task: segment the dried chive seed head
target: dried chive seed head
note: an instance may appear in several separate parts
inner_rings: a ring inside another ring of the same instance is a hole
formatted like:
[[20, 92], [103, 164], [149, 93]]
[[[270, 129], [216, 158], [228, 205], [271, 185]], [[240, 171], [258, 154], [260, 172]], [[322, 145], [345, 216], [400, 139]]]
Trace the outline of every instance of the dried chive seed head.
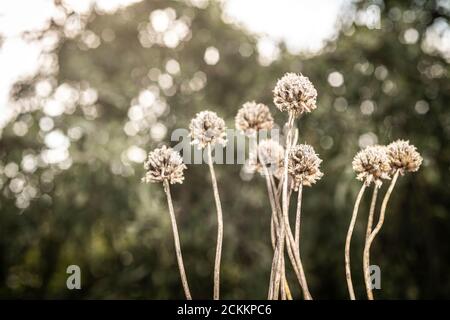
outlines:
[[266, 139], [259, 142], [257, 149], [257, 157], [250, 157], [254, 162], [253, 164], [255, 169], [262, 175], [265, 173], [264, 166], [268, 169], [269, 174], [273, 174], [277, 178], [281, 178], [283, 170], [284, 149], [282, 145], [278, 142], [272, 139]]
[[250, 136], [255, 134], [261, 130], [268, 130], [272, 129], [274, 122], [273, 118], [268, 108], [265, 104], [253, 102], [246, 102], [239, 110], [235, 118], [235, 124], [236, 128], [244, 134]]
[[304, 113], [308, 113], [317, 108], [316, 102], [317, 96], [317, 92], [314, 86], [307, 76], [306, 77], [300, 74], [291, 73], [287, 73], [280, 79], [278, 81], [273, 91], [274, 99], [274, 103], [280, 111], [293, 113], [296, 117]]
[[315, 152], [312, 146], [305, 144], [300, 144], [292, 147], [289, 153], [288, 164], [288, 172], [291, 179], [291, 184], [293, 189], [297, 191], [301, 184], [305, 186], [310, 186], [320, 180], [323, 174], [320, 170], [320, 164], [322, 161]]
[[187, 168], [183, 161], [183, 160], [179, 153], [171, 148], [167, 148], [165, 145], [150, 152], [149, 153], [147, 159], [144, 163], [144, 167], [146, 171], [142, 181], [146, 183], [153, 182], [153, 183], [167, 181], [171, 184], [179, 183], [183, 183], [184, 177], [183, 171]]
[[363, 181], [368, 187], [372, 182], [379, 187], [382, 183], [382, 179], [390, 179], [390, 173], [391, 169], [389, 159], [387, 153], [387, 148], [384, 146], [375, 145], [377, 146], [369, 146], [362, 150], [357, 153], [354, 158], [352, 163], [354, 171], [357, 173], [357, 179]]
[[392, 170], [391, 175], [398, 169], [402, 175], [406, 172], [415, 172], [419, 169], [423, 159], [419, 153], [414, 145], [409, 144], [409, 141], [402, 140], [398, 140], [393, 142], [387, 146], [387, 152], [390, 164]]
[[197, 113], [194, 119], [192, 119], [189, 127], [190, 131], [190, 137], [194, 140], [190, 143], [196, 145], [201, 149], [204, 148], [209, 144], [213, 145], [218, 144], [225, 145], [227, 141], [226, 138], [226, 128], [224, 120], [218, 116], [215, 112], [209, 111], [204, 111]]

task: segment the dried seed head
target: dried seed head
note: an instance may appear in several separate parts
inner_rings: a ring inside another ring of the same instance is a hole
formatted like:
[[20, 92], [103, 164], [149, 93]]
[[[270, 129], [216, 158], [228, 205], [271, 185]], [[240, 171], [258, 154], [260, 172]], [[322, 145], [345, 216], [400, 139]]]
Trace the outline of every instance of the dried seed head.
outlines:
[[204, 148], [209, 144], [213, 145], [217, 143], [220, 144], [225, 145], [227, 141], [226, 138], [226, 128], [225, 123], [223, 119], [217, 116], [216, 112], [206, 111], [198, 112], [196, 116], [193, 120], [192, 118], [189, 128], [190, 128], [190, 135], [193, 140], [190, 144], [196, 144], [200, 149]]
[[304, 113], [308, 113], [317, 108], [316, 107], [317, 92], [314, 86], [308, 78], [300, 74], [291, 73], [287, 73], [280, 79], [278, 81], [273, 91], [274, 97], [274, 102], [278, 109], [283, 112], [285, 111], [292, 112], [294, 116], [298, 116]]
[[387, 152], [390, 163], [392, 170], [391, 175], [398, 169], [402, 175], [407, 171], [410, 172], [414, 172], [418, 170], [423, 160], [421, 156], [417, 151], [415, 146], [409, 144], [409, 141], [402, 140], [398, 140], [393, 142], [387, 146]]
[[262, 175], [265, 173], [264, 166], [267, 168], [268, 172], [278, 178], [282, 176], [284, 153], [284, 148], [276, 141], [271, 139], [267, 139], [262, 141], [258, 144], [257, 151], [257, 157], [251, 157], [251, 159], [254, 159], [254, 168]]
[[248, 136], [252, 135], [256, 133], [260, 130], [268, 130], [272, 129], [273, 125], [273, 118], [267, 106], [261, 103], [257, 103], [253, 101], [251, 102], [246, 102], [239, 110], [235, 118], [235, 124], [236, 128]]
[[144, 167], [146, 171], [142, 181], [146, 183], [153, 182], [163, 182], [164, 180], [168, 180], [170, 184], [178, 183], [182, 183], [184, 179], [184, 175], [183, 172], [186, 168], [182, 158], [179, 153], [171, 148], [167, 148], [165, 145], [150, 152], [147, 159], [144, 163]]
[[368, 187], [372, 181], [379, 187], [382, 183], [381, 179], [390, 179], [389, 173], [391, 169], [388, 156], [387, 155], [387, 148], [384, 146], [375, 145], [377, 146], [369, 146], [362, 150], [357, 153], [354, 158], [352, 163], [354, 171], [357, 173], [357, 179], [363, 181]]
[[300, 144], [292, 147], [289, 153], [288, 166], [288, 172], [292, 182], [291, 183], [293, 188], [297, 191], [300, 185], [301, 184], [305, 186], [310, 186], [318, 180], [320, 180], [323, 174], [320, 170], [319, 166], [322, 161], [315, 152], [312, 146], [305, 144]]

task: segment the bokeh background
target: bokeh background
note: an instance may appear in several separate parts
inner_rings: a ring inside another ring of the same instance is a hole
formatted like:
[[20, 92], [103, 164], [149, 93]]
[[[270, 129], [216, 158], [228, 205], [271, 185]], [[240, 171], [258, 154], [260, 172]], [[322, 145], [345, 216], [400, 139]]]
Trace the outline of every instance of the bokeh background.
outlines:
[[[350, 167], [353, 156], [361, 147], [376, 143], [386, 144], [397, 138], [409, 139], [425, 158], [419, 172], [401, 177], [391, 199], [384, 228], [373, 247], [372, 262], [382, 267], [382, 290], [375, 293], [378, 299], [429, 299], [450, 297], [450, 145], [450, 68], [450, 0], [384, 1], [380, 0], [224, 1], [191, 0], [177, 1], [30, 1], [3, 1], [0, 5], [0, 124], [0, 298], [123, 298], [154, 299], [183, 298], [175, 256], [169, 218], [161, 185], [140, 183], [146, 152], [170, 140], [171, 130], [186, 127], [196, 112], [209, 108], [219, 113], [232, 129], [237, 108], [250, 99], [268, 104], [280, 126], [287, 118], [273, 107], [271, 89], [285, 72], [300, 72], [309, 77], [318, 89], [318, 109], [299, 120], [300, 141], [312, 144], [323, 160], [324, 179], [304, 192], [302, 235], [302, 256], [312, 295], [320, 299], [348, 299], [343, 258], [344, 240], [355, 197], [360, 185]], [[262, 299], [266, 298], [272, 253], [269, 234], [270, 211], [263, 179], [242, 174], [240, 165], [216, 165], [225, 223], [222, 269], [222, 298]], [[211, 298], [216, 229], [214, 206], [207, 165], [190, 165], [187, 171], [185, 183], [172, 188], [187, 273], [194, 298]], [[370, 194], [366, 194], [353, 240], [352, 261], [357, 296], [364, 297], [361, 254]], [[73, 263], [82, 269], [82, 291], [66, 289], [66, 268]], [[288, 271], [295, 297], [300, 295], [292, 273]]]

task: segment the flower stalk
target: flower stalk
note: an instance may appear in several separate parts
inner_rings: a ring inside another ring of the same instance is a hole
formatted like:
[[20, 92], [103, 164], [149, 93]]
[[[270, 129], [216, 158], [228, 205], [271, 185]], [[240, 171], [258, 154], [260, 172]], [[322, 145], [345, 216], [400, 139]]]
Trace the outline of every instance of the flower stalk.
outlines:
[[169, 183], [166, 179], [163, 183], [165, 193], [167, 198], [173, 234], [177, 261], [181, 278], [182, 284], [184, 290], [185, 296], [187, 300], [192, 300], [192, 298], [189, 287], [184, 267], [183, 259], [181, 249], [178, 231], [172, 200]]
[[217, 216], [217, 239], [215, 260], [214, 273], [214, 295], [213, 293], [214, 300], [219, 300], [220, 296], [220, 269], [222, 249], [223, 235], [223, 221], [222, 208], [214, 169], [212, 159], [211, 149], [211, 145], [209, 143], [207, 146], [208, 160], [214, 196], [216, 206]]
[[[368, 219], [368, 222], [366, 230], [365, 244], [364, 248], [366, 248], [372, 229], [374, 214], [376, 203], [377, 196], [379, 187], [375, 185], [373, 191], [371, 202]], [[366, 290], [368, 297], [370, 294], [371, 289], [370, 280], [370, 270], [369, 272], [370, 264], [370, 251], [364, 250], [363, 257], [363, 267], [364, 275]]]
[[[384, 222], [385, 214], [388, 202], [397, 180], [400, 172], [398, 169], [395, 173], [387, 192], [384, 197], [381, 208], [380, 213], [379, 219], [377, 224], [367, 240], [364, 249], [364, 256], [370, 257], [370, 250], [372, 243], [377, 235], [380, 231], [382, 227]], [[365, 280], [367, 293], [369, 301], [374, 299], [371, 287], [370, 279], [369, 268], [365, 268]], [[370, 260], [366, 263], [370, 264]]]
[[365, 190], [366, 186], [367, 185], [363, 184], [358, 194], [357, 198], [355, 202], [351, 220], [347, 233], [345, 247], [345, 265], [346, 277], [347, 285], [350, 297], [351, 300], [355, 300], [355, 295], [352, 280], [351, 274], [350, 255], [350, 250], [351, 240], [357, 216], [360, 203]]

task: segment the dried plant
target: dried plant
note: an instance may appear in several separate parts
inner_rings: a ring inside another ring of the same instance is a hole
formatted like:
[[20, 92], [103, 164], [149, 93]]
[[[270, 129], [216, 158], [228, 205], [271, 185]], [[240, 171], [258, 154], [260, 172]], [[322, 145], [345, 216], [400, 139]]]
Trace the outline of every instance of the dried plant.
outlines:
[[415, 146], [409, 144], [409, 141], [402, 140], [398, 140], [393, 142], [387, 146], [387, 152], [392, 170], [391, 174], [394, 174], [398, 170], [402, 176], [407, 172], [417, 172], [423, 160], [419, 153], [417, 151]]
[[292, 188], [296, 191], [298, 191], [299, 187], [303, 185], [306, 186], [310, 186], [320, 180], [323, 174], [320, 170], [319, 166], [322, 161], [315, 152], [312, 146], [305, 144], [295, 145], [290, 151], [288, 166], [288, 172], [291, 178]]
[[142, 181], [146, 183], [153, 182], [162, 182], [167, 180], [170, 184], [183, 183], [184, 177], [183, 171], [186, 169], [182, 158], [179, 153], [170, 148], [167, 148], [165, 145], [160, 148], [156, 149], [148, 154], [147, 160], [144, 163], [144, 168], [146, 171]]
[[378, 188], [382, 183], [382, 179], [389, 179], [390, 166], [386, 147], [380, 146], [369, 146], [358, 152], [354, 158], [352, 163], [354, 171], [357, 173], [357, 179], [363, 181], [363, 184], [358, 194], [354, 207], [351, 220], [346, 237], [345, 250], [345, 263], [346, 277], [349, 294], [351, 299], [355, 301], [355, 295], [351, 276], [350, 251], [351, 240], [358, 213], [359, 206], [363, 195], [366, 188], [373, 182], [375, 187]]
[[257, 150], [257, 160], [254, 166], [255, 170], [261, 174], [261, 175], [265, 175], [264, 167], [268, 168], [267, 169], [268, 173], [273, 174], [276, 178], [280, 178], [282, 174], [283, 167], [284, 153], [284, 149], [282, 145], [278, 142], [274, 140], [270, 139], [266, 139], [261, 141], [258, 145]]
[[[365, 240], [365, 245], [363, 246], [366, 246], [369, 240], [370, 235], [372, 231], [373, 221], [375, 210], [378, 192], [378, 191], [380, 187], [374, 184], [371, 202], [369, 212], [367, 225], [366, 229]], [[370, 279], [369, 273], [370, 263], [370, 252], [368, 251], [364, 251], [363, 256], [363, 266], [364, 280], [367, 293], [370, 289], [370, 283], [369, 285]]]
[[142, 180], [143, 182], [147, 183], [151, 182], [156, 183], [162, 182], [167, 199], [173, 234], [176, 254], [181, 279], [186, 299], [190, 300], [192, 299], [188, 284], [183, 261], [177, 225], [170, 190], [170, 184], [178, 183], [182, 183], [184, 179], [183, 172], [186, 168], [179, 153], [170, 148], [163, 146], [160, 148], [156, 149], [148, 154], [148, 158], [144, 163], [144, 167], [146, 172]]
[[368, 237], [364, 247], [364, 255], [367, 260], [364, 265], [365, 284], [368, 297], [369, 300], [374, 300], [370, 282], [369, 265], [370, 267], [370, 248], [376, 236], [380, 231], [383, 225], [387, 206], [389, 200], [399, 175], [403, 175], [407, 172], [416, 172], [419, 168], [423, 160], [419, 153], [417, 151], [415, 146], [409, 144], [409, 141], [399, 140], [393, 142], [387, 146], [386, 151], [390, 166], [390, 173], [392, 177], [391, 183], [383, 199], [378, 222], [374, 229]]
[[220, 269], [222, 248], [223, 236], [223, 218], [222, 209], [215, 172], [213, 165], [211, 147], [217, 144], [226, 145], [226, 128], [224, 120], [217, 116], [216, 112], [207, 111], [203, 111], [198, 113], [195, 118], [191, 120], [190, 127], [190, 135], [193, 139], [192, 144], [196, 144], [200, 149], [207, 148], [208, 161], [217, 213], [218, 229], [215, 260], [214, 275], [214, 287], [213, 296], [214, 300], [219, 300], [220, 296]]
[[310, 186], [320, 179], [323, 175], [319, 168], [319, 166], [322, 161], [315, 152], [312, 146], [304, 144], [293, 146], [288, 157], [288, 168], [291, 190], [298, 191], [296, 216], [295, 225], [295, 236], [293, 237], [289, 226], [289, 222], [285, 216], [285, 221], [287, 225], [287, 234], [289, 246], [291, 247], [287, 249], [293, 251], [300, 278], [300, 283], [306, 299], [313, 299], [310, 295], [306, 278], [300, 256], [300, 235], [301, 213], [302, 191], [303, 186]]
[[322, 161], [315, 152], [312, 146], [305, 144], [300, 144], [292, 148], [289, 155], [288, 168], [288, 172], [291, 179], [291, 184], [293, 189], [298, 192], [297, 207], [295, 225], [295, 237], [294, 237], [296, 249], [300, 253], [300, 234], [301, 212], [302, 190], [304, 186], [310, 186], [320, 179], [323, 175], [319, 167]]
[[[262, 140], [250, 154], [250, 163], [253, 169], [265, 178], [271, 211], [270, 232], [271, 243], [274, 252], [269, 284], [268, 299], [293, 299], [286, 275], [285, 252], [287, 254], [305, 299], [312, 300], [300, 255], [300, 238], [302, 195], [304, 186], [310, 187], [322, 178], [323, 174], [320, 169], [321, 160], [312, 146], [305, 144], [297, 145], [298, 130], [294, 128], [295, 119], [302, 115], [316, 109], [317, 91], [307, 77], [289, 72], [278, 81], [273, 91], [275, 104], [279, 110], [288, 113], [288, 119], [285, 125], [286, 135], [284, 148], [278, 141], [270, 139]], [[355, 296], [351, 274], [350, 253], [351, 240], [356, 222], [359, 208], [365, 190], [373, 184], [373, 190], [366, 229], [363, 262], [364, 279], [368, 298], [373, 299], [369, 276], [370, 258], [370, 247], [383, 224], [387, 205], [399, 175], [418, 170], [422, 162], [422, 158], [414, 146], [403, 140], [397, 140], [386, 147], [377, 145], [364, 148], [355, 155], [352, 164], [357, 179], [363, 182], [356, 198], [349, 227], [347, 233], [345, 247], [345, 267], [347, 284], [350, 297], [354, 301]], [[226, 145], [226, 128], [224, 120], [211, 111], [201, 111], [191, 122], [189, 126], [193, 144], [200, 149], [206, 149], [217, 213], [218, 227], [214, 274], [214, 300], [220, 299], [220, 270], [223, 236], [223, 214], [212, 157], [212, 147], [218, 144]], [[191, 298], [183, 263], [177, 227], [170, 190], [170, 184], [183, 183], [185, 166], [179, 153], [164, 146], [151, 152], [144, 164], [146, 172], [141, 181], [146, 182], [162, 182], [167, 199], [174, 237], [177, 259], [184, 291], [187, 299]], [[260, 130], [270, 130], [274, 124], [273, 118], [267, 106], [253, 101], [245, 103], [238, 112], [235, 118], [236, 128], [255, 143], [257, 134]], [[378, 223], [372, 231], [378, 193], [383, 180], [392, 180], [382, 202]], [[289, 202], [293, 192], [297, 192], [297, 204], [294, 234], [289, 221]]]
[[253, 102], [247, 102], [239, 109], [237, 114], [235, 118], [235, 125], [237, 129], [247, 136], [254, 136], [258, 131], [263, 130], [272, 130], [274, 121], [269, 109], [265, 104]]
[[[308, 289], [300, 257], [289, 222], [289, 199], [292, 192], [292, 187], [289, 191], [289, 186], [293, 187], [298, 182], [288, 174], [288, 165], [291, 146], [294, 145], [293, 140], [293, 131], [295, 118], [316, 108], [317, 91], [307, 77], [289, 72], [278, 81], [273, 91], [275, 104], [280, 111], [288, 113], [288, 120], [285, 125], [286, 131], [286, 137], [283, 164], [277, 166], [283, 170], [282, 175], [278, 174], [277, 176], [280, 180], [281, 192], [279, 192], [272, 178], [272, 191], [275, 204], [278, 204], [279, 214], [278, 219], [279, 221], [277, 233], [278, 239], [272, 263], [271, 282], [269, 292], [269, 298], [277, 298], [279, 288], [282, 300], [286, 294], [285, 288], [282, 284], [285, 277], [285, 273], [284, 252], [286, 248], [290, 260], [303, 291], [305, 299], [312, 299]], [[282, 205], [279, 205], [279, 194], [281, 193]], [[295, 135], [296, 142], [298, 135]]]
[[[307, 77], [292, 73], [287, 73], [278, 81], [273, 91], [274, 99], [274, 103], [280, 111], [288, 113], [288, 120], [285, 125], [287, 131], [286, 135], [285, 152], [283, 166], [282, 187], [282, 221], [285, 222], [280, 224], [280, 239], [283, 240], [278, 242], [278, 252], [284, 255], [284, 244], [286, 239], [290, 250], [294, 255], [293, 265], [298, 271], [302, 271], [300, 275], [300, 282], [306, 299], [312, 299], [308, 289], [301, 264], [300, 258], [295, 247], [295, 240], [290, 238], [292, 231], [289, 224], [288, 211], [289, 204], [288, 183], [289, 179], [288, 172], [288, 161], [291, 147], [293, 144], [293, 130], [295, 118], [304, 113], [310, 112], [316, 108], [317, 91]], [[283, 274], [282, 265], [282, 260], [280, 257], [276, 264], [275, 291], [281, 274]]]
[[190, 131], [190, 136], [193, 140], [192, 139], [192, 144], [197, 145], [199, 149], [207, 148], [208, 145], [213, 145], [218, 144], [225, 145], [227, 141], [226, 138], [226, 128], [224, 120], [222, 118], [218, 117], [216, 113], [211, 111], [203, 111], [196, 114], [196, 118], [192, 119], [189, 127]]
[[[292, 299], [292, 297], [285, 273], [285, 267], [284, 256], [281, 252], [279, 243], [284, 240], [281, 236], [281, 228], [285, 227], [280, 225], [282, 217], [279, 200], [276, 191], [274, 177], [279, 178], [281, 175], [284, 156], [284, 149], [279, 143], [274, 140], [262, 140], [258, 146], [258, 161], [256, 165], [257, 171], [265, 177], [270, 202], [272, 210], [272, 217], [271, 222], [273, 238], [274, 257], [271, 270], [271, 277], [269, 285], [269, 290], [268, 299], [278, 299], [278, 290], [281, 290], [281, 299]], [[281, 267], [281, 273], [277, 272], [277, 268], [280, 263]]]
[[382, 182], [382, 179], [390, 179], [389, 173], [390, 175], [391, 168], [386, 148], [387, 147], [378, 145], [374, 146], [368, 146], [363, 150], [357, 153], [352, 163], [354, 171], [357, 173], [357, 179], [363, 181], [368, 187], [372, 181], [377, 186], [381, 186]]
[[283, 112], [294, 113], [296, 117], [304, 113], [308, 113], [317, 108], [316, 102], [317, 96], [317, 92], [314, 86], [308, 78], [300, 74], [291, 73], [287, 73], [278, 81], [273, 91], [274, 97], [274, 102], [278, 109]]

